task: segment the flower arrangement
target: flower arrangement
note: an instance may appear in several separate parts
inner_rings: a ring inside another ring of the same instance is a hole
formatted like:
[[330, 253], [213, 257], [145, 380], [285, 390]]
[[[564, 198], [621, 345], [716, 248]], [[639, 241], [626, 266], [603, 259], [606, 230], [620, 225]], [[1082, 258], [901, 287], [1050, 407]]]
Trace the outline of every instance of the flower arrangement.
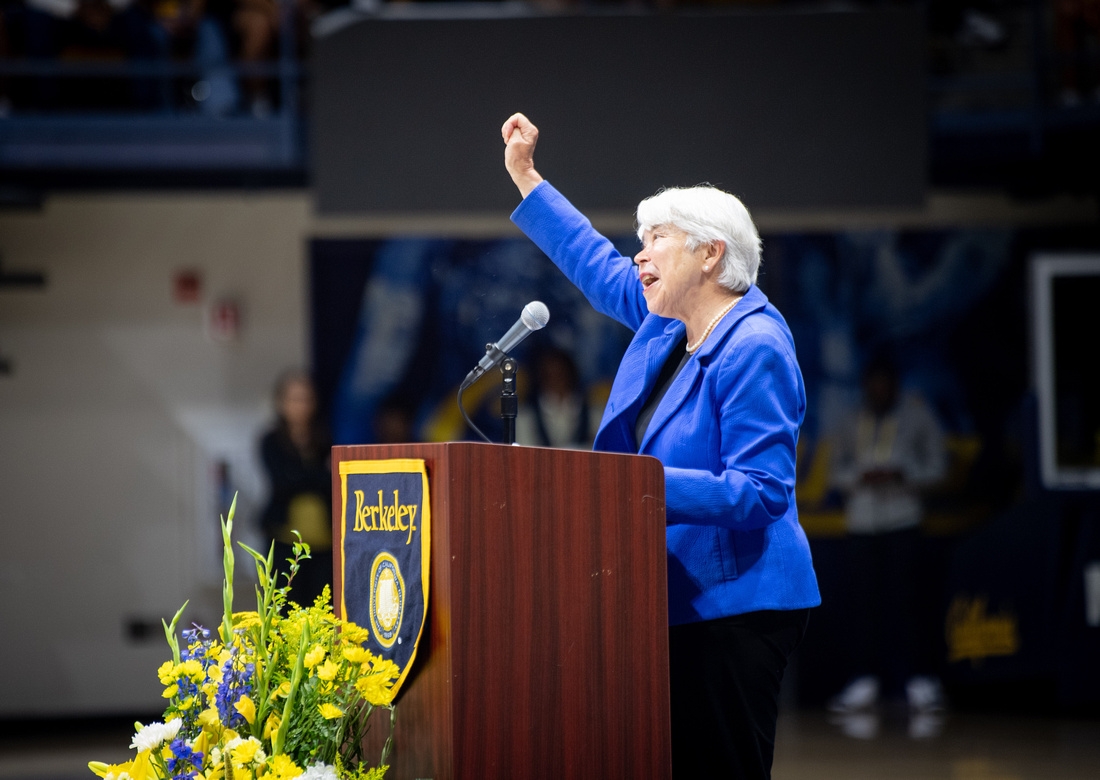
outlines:
[[[256, 611], [233, 612], [234, 557], [231, 537], [236, 498], [222, 522], [223, 554], [223, 619], [216, 635], [199, 625], [181, 632], [183, 644], [175, 632], [187, 602], [163, 628], [173, 656], [157, 670], [168, 703], [162, 723], [138, 724], [131, 746], [138, 753], [130, 762], [114, 765], [91, 761], [90, 770], [104, 780], [380, 780], [386, 772], [395, 715], [392, 686], [400, 671], [395, 663], [372, 654], [362, 646], [368, 631], [333, 615], [327, 590], [312, 606], [304, 607], [288, 601], [289, 585], [310, 548], [300, 541], [294, 545], [282, 588], [274, 564], [274, 547], [266, 556], [240, 543], [254, 560], [258, 577]], [[388, 709], [390, 732], [377, 767], [371, 767], [364, 759], [362, 743], [374, 709]]]

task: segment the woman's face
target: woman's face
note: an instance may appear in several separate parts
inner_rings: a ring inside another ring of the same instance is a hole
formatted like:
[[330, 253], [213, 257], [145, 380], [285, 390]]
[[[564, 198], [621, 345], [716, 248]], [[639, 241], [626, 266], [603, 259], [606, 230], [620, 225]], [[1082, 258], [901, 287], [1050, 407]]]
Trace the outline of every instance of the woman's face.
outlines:
[[693, 252], [685, 247], [686, 234], [679, 230], [668, 226], [658, 226], [643, 233], [643, 249], [634, 257], [649, 311], [659, 316], [686, 320], [691, 311], [695, 295], [702, 287], [705, 280], [702, 268], [707, 247], [703, 244]]
[[309, 424], [315, 410], [315, 398], [311, 384], [305, 380], [295, 379], [288, 382], [280, 398], [279, 412], [290, 426]]

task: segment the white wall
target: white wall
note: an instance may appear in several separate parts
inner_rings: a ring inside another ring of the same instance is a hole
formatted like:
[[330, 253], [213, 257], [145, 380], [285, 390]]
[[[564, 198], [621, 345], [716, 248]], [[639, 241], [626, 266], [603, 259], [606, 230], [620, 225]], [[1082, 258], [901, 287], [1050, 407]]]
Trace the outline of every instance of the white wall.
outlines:
[[[15, 371], [0, 382], [0, 716], [150, 711], [164, 706], [154, 669], [169, 656], [161, 634], [139, 643], [125, 638], [124, 623], [132, 618], [157, 623], [191, 598], [186, 619], [217, 625], [220, 573], [214, 463], [226, 461], [245, 510], [238, 526], [250, 525], [264, 487], [253, 455], [256, 437], [269, 418], [272, 379], [285, 367], [306, 364], [305, 238], [310, 208], [304, 193], [249, 195], [95, 195], [52, 198], [41, 211], [0, 213], [0, 261], [6, 271], [42, 271], [48, 276], [45, 290], [0, 289], [0, 354], [11, 362]], [[204, 326], [206, 304], [225, 295], [237, 298], [244, 312], [239, 338], [230, 344], [211, 341]], [[171, 280], [182, 269], [198, 269], [204, 282], [200, 304], [174, 303]]]

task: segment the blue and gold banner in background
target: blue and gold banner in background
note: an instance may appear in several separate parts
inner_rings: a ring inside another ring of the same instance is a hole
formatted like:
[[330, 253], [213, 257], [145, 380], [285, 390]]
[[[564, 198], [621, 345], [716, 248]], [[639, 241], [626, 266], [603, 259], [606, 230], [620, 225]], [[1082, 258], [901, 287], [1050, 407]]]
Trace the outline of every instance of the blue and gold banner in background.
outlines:
[[430, 559], [430, 514], [428, 480], [424, 461], [415, 459], [344, 461], [339, 464], [342, 502], [342, 525], [339, 542], [342, 554], [340, 615], [368, 630], [371, 636], [365, 645], [370, 651], [395, 662], [402, 671], [392, 690], [396, 693], [406, 678], [414, 660], [425, 621], [428, 602]]

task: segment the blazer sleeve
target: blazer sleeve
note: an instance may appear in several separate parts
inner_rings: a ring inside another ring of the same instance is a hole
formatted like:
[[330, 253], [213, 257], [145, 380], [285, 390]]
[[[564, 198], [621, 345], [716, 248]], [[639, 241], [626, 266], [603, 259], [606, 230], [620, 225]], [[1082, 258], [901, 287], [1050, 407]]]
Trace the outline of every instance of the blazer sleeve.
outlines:
[[699, 469], [666, 467], [666, 503], [668, 524], [676, 523], [725, 526], [740, 530], [762, 528], [785, 517], [794, 510], [797, 436], [805, 411], [805, 397], [799, 369], [791, 351], [775, 334], [754, 332], [723, 352], [720, 365], [711, 368], [719, 371], [716, 392], [720, 447], [720, 468], [715, 472]]
[[610, 241], [594, 229], [588, 219], [547, 182], [543, 181], [528, 194], [512, 214], [512, 220], [566, 275], [581, 291], [596, 310], [616, 320], [633, 331], [637, 330], [648, 311], [633, 261], [619, 254]]

